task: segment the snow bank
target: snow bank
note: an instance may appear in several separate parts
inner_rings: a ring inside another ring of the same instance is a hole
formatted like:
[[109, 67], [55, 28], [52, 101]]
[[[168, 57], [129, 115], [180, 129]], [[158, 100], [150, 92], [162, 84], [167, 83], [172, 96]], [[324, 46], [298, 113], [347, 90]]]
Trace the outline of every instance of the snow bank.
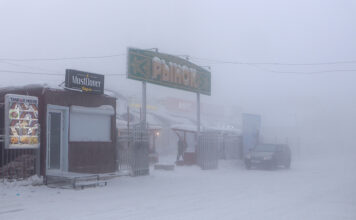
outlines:
[[270, 219], [306, 220], [345, 219], [356, 219], [356, 175], [355, 177], [356, 161], [354, 155], [341, 155], [331, 160], [324, 158], [316, 158], [293, 163], [291, 170], [245, 170], [240, 162], [232, 161], [221, 161], [218, 170], [204, 171], [195, 166], [176, 167], [175, 171], [151, 170], [150, 176], [133, 177], [121, 177], [109, 181], [107, 187], [91, 188], [80, 191], [49, 188], [45, 186], [33, 187], [24, 186], [8, 187], [0, 182], [0, 219], [20, 220], [25, 219], [61, 219], [90, 220], [103, 219], [158, 220], [177, 219], [194, 220], [198, 219], [211, 220], [221, 219], [226, 220], [247, 219], [251, 220]]

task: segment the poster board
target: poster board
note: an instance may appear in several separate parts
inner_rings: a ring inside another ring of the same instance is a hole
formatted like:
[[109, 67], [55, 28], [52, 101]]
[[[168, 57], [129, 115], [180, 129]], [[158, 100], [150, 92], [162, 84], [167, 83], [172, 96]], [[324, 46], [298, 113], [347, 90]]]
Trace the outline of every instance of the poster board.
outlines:
[[38, 119], [39, 114], [38, 107], [38, 98], [33, 96], [29, 96], [13, 94], [5, 94], [5, 149], [32, 149], [39, 148], [40, 144], [40, 127]]

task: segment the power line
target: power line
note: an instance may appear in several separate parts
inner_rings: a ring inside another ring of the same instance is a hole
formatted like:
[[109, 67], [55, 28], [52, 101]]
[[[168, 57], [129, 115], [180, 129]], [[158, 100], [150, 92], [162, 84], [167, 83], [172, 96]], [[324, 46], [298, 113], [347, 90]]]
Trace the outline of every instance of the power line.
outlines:
[[0, 60], [0, 63], [5, 64], [7, 64], [13, 66], [25, 68], [29, 68], [31, 69], [43, 71], [47, 72], [51, 72], [53, 71], [49, 70], [39, 67], [33, 66], [14, 63], [3, 61]]
[[[306, 75], [321, 74], [325, 73], [342, 72], [355, 72], [356, 74], [356, 69], [352, 70], [353, 69], [343, 69], [333, 70], [313, 71], [307, 72], [287, 71], [278, 71], [260, 67], [258, 66], [250, 65], [256, 68], [258, 68], [264, 71], [280, 74], [293, 74]], [[20, 74], [33, 75], [37, 75], [56, 76], [62, 76], [65, 74], [56, 73], [52, 73], [46, 72], [48, 73], [38, 72], [21, 71], [7, 70], [0, 70], [0, 72], [9, 73]], [[128, 74], [104, 74], [104, 76], [125, 76]]]
[[[307, 72], [289, 71], [280, 71], [272, 70], [264, 68], [263, 69], [263, 70], [274, 73], [285, 74], [291, 74], [308, 75], [321, 74], [326, 73], [343, 72], [355, 72], [356, 74], [356, 69], [346, 69], [330, 70], [312, 71]], [[261, 68], [259, 67], [255, 66], [257, 67], [255, 68]]]
[[[184, 57], [188, 57], [193, 59], [205, 61], [209, 62], [213, 62], [216, 64], [226, 64], [249, 65], [268, 65], [291, 66], [297, 66], [320, 65], [327, 65], [348, 64], [356, 64], [356, 60], [341, 61], [321, 62], [299, 63], [294, 63], [272, 62], [252, 62], [232, 61], [222, 60], [205, 58], [201, 58], [193, 56], [185, 55], [175, 55], [177, 56]], [[8, 61], [21, 62], [44, 61], [54, 61], [69, 60], [92, 59], [100, 59], [118, 57], [126, 56], [126, 52], [121, 54], [115, 54], [96, 56], [84, 56], [70, 57], [48, 58], [0, 58], [0, 61]]]
[[105, 76], [125, 76], [128, 74], [102, 74]]
[[247, 64], [245, 65], [251, 66], [255, 68], [259, 69], [263, 71], [279, 74], [288, 74], [305, 75], [323, 74], [326, 73], [343, 72], [356, 72], [356, 69], [340, 69], [328, 70], [310, 71], [281, 71], [275, 70], [257, 65], [253, 64]]
[[356, 60], [342, 61], [323, 62], [305, 63], [292, 63], [272, 62], [252, 62], [232, 61], [228, 61], [212, 59], [203, 58], [193, 57], [190, 56], [190, 58], [203, 61], [212, 62], [215, 64], [228, 64], [247, 65], [270, 65], [289, 66], [310, 66], [325, 65], [329, 65], [348, 64], [356, 64]]
[[100, 59], [118, 57], [124, 56], [127, 54], [112, 54], [112, 55], [94, 56], [86, 56], [70, 57], [52, 58], [25, 58], [21, 59], [15, 58], [0, 58], [0, 61], [7, 61], [20, 62], [24, 62], [43, 61], [56, 61], [71, 60], [90, 59]]
[[52, 76], [65, 75], [63, 74], [55, 73], [51, 73], [35, 72], [22, 71], [6, 70], [0, 70], [0, 72], [11, 73], [25, 74], [40, 75], [47, 75]]
[[[330, 70], [310, 71], [306, 71], [308, 72], [302, 71], [282, 71], [274, 70], [264, 67], [263, 67], [259, 65], [267, 64], [271, 65], [273, 64], [272, 63], [261, 63], [241, 62], [221, 61], [213, 60], [222, 64], [235, 64], [252, 66], [252, 67], [268, 72], [282, 74], [293, 74], [306, 75], [321, 74], [325, 73], [342, 72], [356, 72], [356, 69], [340, 69]], [[311, 64], [313, 63], [303, 64], [290, 64], [292, 63], [287, 64], [277, 63], [273, 63], [274, 64], [283, 65], [291, 65], [295, 66], [310, 65], [321, 65], [321, 63], [317, 63]], [[332, 62], [334, 63], [329, 62], [328, 64], [336, 64], [338, 63], [336, 62]], [[344, 63], [349, 62], [354, 62], [352, 61], [343, 61]], [[215, 64], [209, 63], [210, 65], [214, 65]], [[340, 61], [338, 64], [341, 64]], [[195, 59], [199, 59], [201, 58], [197, 58]]]
[[[0, 70], [0, 72], [9, 73], [21, 74], [38, 75], [56, 76], [62, 76], [65, 74], [56, 73], [52, 73], [46, 72], [48, 73], [38, 72], [21, 71], [7, 70]], [[104, 76], [126, 76], [126, 74], [104, 74]]]
[[[355, 72], [356, 70], [348, 69], [327, 70], [303, 72], [291, 71], [279, 71], [260, 66], [263, 65], [286, 66], [317, 66], [326, 65], [349, 64], [356, 64], [356, 61], [340, 61], [326, 62], [304, 63], [293, 63], [271, 62], [251, 62], [231, 61], [211, 59], [194, 57], [186, 55], [176, 55], [179, 56], [190, 57], [191, 59], [204, 62], [204, 61], [209, 62], [210, 65], [221, 64], [247, 65], [257, 68], [261, 70], [274, 73], [287, 74], [305, 74], [305, 75], [326, 73], [339, 72]], [[127, 54], [123, 53], [124, 54], [116, 54], [97, 56], [83, 56], [73, 57], [51, 58], [28, 58], [24, 59], [6, 58], [0, 58], [0, 62], [10, 64], [10, 65], [21, 66], [20, 64], [16, 64], [7, 62], [7, 61], [20, 62], [46, 61], [58, 61], [69, 60], [92, 59], [100, 59], [118, 57], [124, 56]], [[46, 75], [61, 75], [63, 74], [53, 73], [50, 74], [48, 73], [31, 72], [19, 71], [5, 70], [0, 72], [6, 72], [27, 74]], [[127, 74], [105, 74], [108, 76], [121, 76]], [[34, 68], [33, 66], [29, 68]], [[25, 67], [27, 66], [21, 65]]]

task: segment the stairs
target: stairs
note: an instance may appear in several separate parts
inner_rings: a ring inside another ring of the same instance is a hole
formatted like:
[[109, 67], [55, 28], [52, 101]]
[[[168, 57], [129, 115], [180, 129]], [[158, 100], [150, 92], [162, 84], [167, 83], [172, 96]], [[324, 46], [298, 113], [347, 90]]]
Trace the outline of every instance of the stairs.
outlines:
[[45, 184], [49, 187], [58, 188], [71, 189], [83, 189], [91, 187], [104, 186], [108, 185], [107, 184], [107, 178], [105, 177], [100, 177], [100, 175], [86, 175], [80, 174], [76, 175], [73, 174], [64, 176], [56, 175], [47, 175], [45, 178]]

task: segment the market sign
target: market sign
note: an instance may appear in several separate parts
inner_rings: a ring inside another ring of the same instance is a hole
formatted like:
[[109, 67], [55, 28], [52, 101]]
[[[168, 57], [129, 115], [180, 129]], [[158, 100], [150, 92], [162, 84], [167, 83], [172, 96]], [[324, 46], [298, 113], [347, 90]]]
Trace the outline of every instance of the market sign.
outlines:
[[85, 93], [99, 94], [103, 94], [104, 90], [104, 75], [91, 73], [87, 72], [69, 69], [66, 70], [65, 83], [65, 87], [70, 90], [79, 91]]
[[6, 94], [5, 97], [5, 148], [10, 149], [18, 149], [39, 148], [40, 145], [39, 140], [39, 130], [40, 128], [38, 120], [38, 98], [33, 96], [29, 96], [10, 94]]
[[128, 78], [152, 83], [160, 85], [189, 91], [209, 95], [211, 94], [211, 73], [205, 69], [182, 58], [152, 51], [129, 48], [128, 51], [128, 69], [127, 76]]

